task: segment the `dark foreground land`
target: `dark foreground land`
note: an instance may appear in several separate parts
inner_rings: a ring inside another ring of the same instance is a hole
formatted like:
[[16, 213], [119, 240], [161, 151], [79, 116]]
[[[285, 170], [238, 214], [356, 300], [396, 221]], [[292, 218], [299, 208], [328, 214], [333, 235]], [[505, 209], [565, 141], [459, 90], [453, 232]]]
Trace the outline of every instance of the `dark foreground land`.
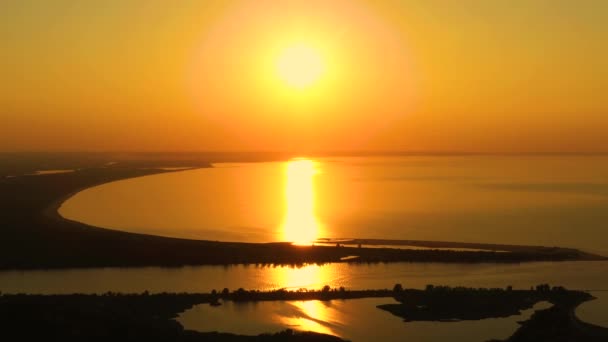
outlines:
[[133, 295], [107, 294], [102, 296], [86, 295], [38, 296], [30, 295], [0, 296], [0, 338], [4, 341], [193, 341], [269, 341], [302, 341], [335, 342], [343, 340], [333, 336], [307, 332], [296, 332], [289, 330], [278, 333], [249, 336], [215, 332], [199, 332], [185, 330], [175, 319], [177, 314], [186, 310], [194, 305], [206, 302], [208, 296], [189, 294]]
[[[231, 160], [217, 155], [196, 158], [188, 155], [165, 157], [152, 154], [137, 157], [129, 156], [102, 156], [86, 157], [69, 155], [58, 160], [48, 156], [42, 157], [36, 155], [29, 158], [0, 155], [0, 269], [22, 269], [98, 267], [177, 266], [189, 265], [258, 263], [263, 264], [287, 264], [344, 262], [343, 258], [351, 257], [347, 262], [393, 262], [400, 261], [423, 262], [508, 262], [586, 260], [599, 260], [604, 258], [573, 249], [550, 247], [502, 246], [475, 244], [475, 248], [492, 250], [501, 249], [509, 252], [395, 249], [391, 248], [366, 248], [325, 246], [303, 247], [293, 246], [289, 243], [239, 243], [177, 239], [122, 232], [99, 228], [63, 219], [56, 213], [60, 204], [76, 192], [91, 186], [122, 179], [150, 175], [169, 171], [160, 167], [211, 167], [209, 160]], [[76, 172], [33, 176], [27, 174], [42, 169], [60, 169], [73, 168]], [[423, 245], [430, 247], [461, 247], [463, 244], [408, 241], [408, 244]], [[280, 157], [272, 155], [265, 158], [270, 159]], [[249, 159], [238, 155], [234, 158]]]
[[108, 293], [104, 295], [62, 295], [50, 296], [28, 295], [0, 295], [0, 337], [12, 337], [21, 340], [64, 340], [112, 341], [121, 340], [144, 341], [341, 341], [338, 337], [304, 332], [284, 331], [280, 333], [255, 336], [245, 336], [213, 332], [198, 332], [185, 330], [174, 318], [180, 313], [198, 304], [211, 303], [219, 304], [221, 300], [244, 301], [279, 300], [326, 300], [374, 297], [391, 297], [404, 302], [400, 304], [381, 305], [381, 309], [411, 320], [477, 319], [515, 315], [541, 301], [550, 301], [554, 307], [538, 311], [515, 332], [506, 342], [533, 341], [582, 342], [608, 341], [608, 329], [594, 326], [581, 322], [574, 316], [574, 310], [579, 304], [593, 298], [587, 293], [540, 285], [535, 290], [481, 289], [430, 287], [425, 290], [401, 289], [399, 285], [392, 290], [349, 291], [342, 289], [330, 289], [326, 287], [320, 291], [292, 292], [281, 290], [266, 292], [240, 290], [215, 292], [206, 294], [145, 294], [132, 295]]

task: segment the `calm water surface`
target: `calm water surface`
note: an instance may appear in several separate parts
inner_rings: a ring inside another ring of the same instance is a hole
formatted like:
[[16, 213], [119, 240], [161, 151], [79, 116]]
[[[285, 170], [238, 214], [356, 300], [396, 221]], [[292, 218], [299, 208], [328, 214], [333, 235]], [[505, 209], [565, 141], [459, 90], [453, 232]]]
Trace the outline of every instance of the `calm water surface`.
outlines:
[[265, 242], [270, 241], [288, 241], [303, 242], [323, 237], [344, 238], [416, 239], [567, 246], [608, 254], [606, 224], [608, 220], [608, 157], [562, 157], [424, 157], [308, 159], [268, 163], [218, 164], [212, 168], [157, 175], [115, 182], [88, 189], [69, 199], [59, 210], [64, 217], [94, 225], [129, 231], [170, 236], [212, 240]]
[[222, 306], [199, 305], [183, 313], [178, 317], [178, 321], [187, 329], [202, 331], [223, 331], [251, 335], [266, 332], [275, 332], [289, 328], [335, 335], [353, 341], [476, 341], [480, 342], [498, 338], [503, 339], [508, 338], [519, 326], [516, 321], [527, 320], [535, 310], [551, 307], [549, 303], [539, 303], [532, 309], [523, 311], [521, 315], [517, 315], [506, 318], [487, 319], [476, 321], [446, 322], [403, 322], [403, 319], [376, 308], [377, 305], [393, 303], [398, 303], [392, 298], [368, 298], [367, 299], [320, 301], [282, 301], [247, 303], [224, 302]]
[[[233, 290], [239, 288], [269, 290], [281, 288], [296, 289], [302, 288], [319, 289], [326, 285], [334, 287], [344, 286], [348, 289], [367, 289], [390, 288], [397, 282], [408, 288], [424, 288], [427, 284], [475, 287], [504, 287], [510, 284], [516, 288], [525, 288], [542, 283], [566, 286], [571, 289], [590, 290], [608, 290], [608, 262], [564, 262], [559, 263], [490, 264], [393, 263], [389, 264], [347, 264], [307, 265], [302, 267], [272, 266], [208, 266], [173, 268], [119, 268], [42, 271], [20, 271], [0, 272], [0, 291], [7, 293], [30, 293], [55, 294], [120, 292], [139, 293], [147, 290], [153, 293], [166, 292], [209, 292], [213, 289], [221, 290], [225, 287]], [[608, 326], [606, 319], [608, 315], [608, 292], [598, 291], [592, 293], [600, 299], [582, 305], [578, 314], [585, 321]]]
[[[319, 238], [355, 238], [410, 239], [568, 246], [608, 255], [606, 224], [608, 220], [608, 157], [427, 157], [299, 159], [286, 162], [229, 164], [218, 164], [211, 168], [156, 175], [114, 182], [80, 192], [62, 205], [60, 212], [64, 217], [94, 225], [134, 232], [211, 240], [260, 242], [275, 241], [307, 242]], [[397, 282], [407, 287], [422, 288], [427, 284], [480, 287], [503, 287], [508, 285], [523, 288], [545, 282], [583, 290], [608, 290], [608, 262], [568, 262], [564, 263], [535, 263], [518, 265], [414, 264], [409, 263], [365, 265], [332, 264], [323, 266], [309, 265], [301, 268], [256, 266], [116, 269], [0, 273], [0, 292], [58, 293], [118, 291], [123, 292], [205, 292], [226, 287], [233, 289], [320, 288], [324, 285], [354, 289], [390, 288]], [[593, 291], [598, 300], [585, 303], [576, 314], [587, 322], [607, 325], [608, 309], [607, 292]], [[331, 312], [364, 310], [362, 302], [332, 302]], [[354, 329], [365, 316], [343, 315], [346, 323], [335, 329]], [[294, 303], [265, 303], [260, 312], [278, 305], [281, 312], [300, 310]], [[238, 311], [242, 309], [226, 306], [218, 310]], [[400, 320], [386, 315], [382, 317], [400, 324]], [[497, 333], [506, 329], [492, 328]]]

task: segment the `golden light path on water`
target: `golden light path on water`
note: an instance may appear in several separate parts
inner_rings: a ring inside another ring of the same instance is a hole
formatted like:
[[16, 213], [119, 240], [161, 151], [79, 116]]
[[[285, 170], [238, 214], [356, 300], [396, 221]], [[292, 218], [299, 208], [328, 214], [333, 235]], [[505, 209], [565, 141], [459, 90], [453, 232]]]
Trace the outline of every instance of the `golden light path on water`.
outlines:
[[285, 168], [285, 184], [284, 189], [285, 211], [284, 219], [282, 224], [283, 240], [292, 242], [296, 244], [308, 245], [318, 238], [319, 233], [322, 229], [321, 225], [315, 213], [315, 177], [319, 172], [316, 163], [308, 159], [296, 159], [286, 163]]
[[[340, 324], [338, 313], [326, 302], [318, 301], [292, 301], [288, 303], [294, 310], [289, 310], [291, 314], [281, 313], [277, 313], [273, 319], [284, 326], [295, 327], [300, 330], [307, 331], [314, 331], [327, 334], [336, 334], [331, 327]], [[335, 274], [332, 274], [330, 270], [321, 266], [312, 264], [299, 268], [281, 268], [273, 273], [273, 282], [287, 288], [296, 289], [319, 289], [325, 284], [330, 284], [334, 282]]]
[[[321, 226], [315, 212], [315, 177], [319, 172], [317, 165], [314, 161], [307, 159], [296, 159], [285, 163], [285, 184], [284, 188], [285, 210], [285, 215], [282, 227], [285, 241], [289, 241], [301, 245], [308, 245], [318, 238]], [[276, 315], [275, 320], [287, 326], [292, 326], [304, 331], [314, 331], [327, 334], [335, 334], [327, 324], [335, 319], [330, 309], [320, 301], [296, 301], [290, 303], [298, 314], [290, 315]], [[307, 288], [314, 284], [319, 284], [329, 280], [318, 265], [310, 265], [304, 268], [284, 268], [279, 272], [275, 273], [275, 283], [284, 285], [291, 288], [298, 287]]]
[[291, 316], [279, 315], [279, 322], [287, 326], [297, 327], [298, 330], [305, 331], [313, 331], [325, 334], [336, 335], [338, 334], [327, 325], [332, 325], [336, 323], [336, 316], [328, 304], [318, 300], [311, 301], [302, 301], [288, 302], [301, 314]]

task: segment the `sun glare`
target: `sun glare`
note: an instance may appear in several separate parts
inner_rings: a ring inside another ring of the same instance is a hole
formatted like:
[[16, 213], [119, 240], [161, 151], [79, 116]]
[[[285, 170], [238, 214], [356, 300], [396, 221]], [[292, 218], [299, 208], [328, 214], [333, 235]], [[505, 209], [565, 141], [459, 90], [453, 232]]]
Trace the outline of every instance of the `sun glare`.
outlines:
[[297, 301], [287, 302], [292, 305], [295, 312], [295, 314], [290, 316], [284, 315], [280, 319], [285, 326], [290, 326], [297, 327], [298, 330], [307, 331], [312, 331], [323, 334], [336, 335], [336, 332], [332, 330], [332, 327], [341, 322], [336, 322], [336, 310], [332, 308], [329, 303], [317, 300], [313, 300], [311, 301]]
[[320, 225], [314, 211], [315, 200], [314, 177], [318, 172], [314, 162], [310, 160], [302, 159], [288, 162], [286, 166], [285, 177], [285, 204], [286, 210], [283, 225], [284, 240], [299, 244], [310, 244], [316, 239]]
[[280, 79], [287, 85], [293, 88], [300, 89], [306, 88], [312, 85], [319, 80], [325, 70], [325, 63], [319, 51], [311, 46], [304, 44], [295, 44], [283, 50], [278, 59], [277, 64], [277, 72]]

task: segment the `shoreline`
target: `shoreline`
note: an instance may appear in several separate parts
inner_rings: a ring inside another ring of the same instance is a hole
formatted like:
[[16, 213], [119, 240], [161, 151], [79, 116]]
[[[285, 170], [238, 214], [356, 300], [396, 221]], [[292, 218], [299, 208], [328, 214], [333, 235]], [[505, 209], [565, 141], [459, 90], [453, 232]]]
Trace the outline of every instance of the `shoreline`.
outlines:
[[[0, 270], [88, 268], [95, 267], [140, 267], [149, 266], [172, 267], [203, 265], [259, 264], [291, 264], [347, 262], [358, 263], [397, 262], [499, 263], [513, 263], [537, 261], [559, 261], [608, 260], [604, 257], [566, 248], [530, 246], [511, 246], [512, 252], [478, 251], [424, 250], [385, 248], [367, 248], [322, 246], [306, 247], [295, 246], [287, 242], [263, 243], [226, 242], [174, 238], [134, 233], [94, 226], [64, 218], [58, 211], [64, 202], [79, 192], [89, 188], [121, 180], [171, 172], [177, 172], [213, 166], [209, 162], [186, 169], [173, 170], [131, 167], [101, 167], [83, 168], [74, 172], [39, 176], [24, 176], [0, 180], [0, 201], [5, 207], [7, 219], [0, 228], [0, 234], [8, 237], [0, 240]], [[433, 247], [461, 247], [470, 243], [452, 242], [403, 240], [412, 245], [429, 245]], [[472, 244], [490, 249], [505, 245]], [[382, 240], [360, 239], [358, 241], [377, 242], [396, 241], [400, 240]], [[347, 258], [354, 255], [359, 258]]]
[[[500, 244], [496, 243], [484, 243], [452, 241], [413, 240], [405, 239], [379, 239], [357, 238], [342, 239], [338, 238], [323, 238], [314, 242], [323, 243], [334, 243], [334, 241], [343, 244], [352, 245], [364, 244], [372, 247], [378, 245], [423, 247], [431, 249], [435, 248], [442, 249], [467, 249], [492, 252], [534, 252], [540, 250], [568, 250], [574, 252], [581, 252], [583, 257], [589, 257], [589, 259], [580, 259], [587, 261], [597, 261], [608, 260], [608, 257], [602, 259], [603, 257], [574, 248], [553, 246]], [[130, 179], [152, 176], [161, 174], [195, 170], [205, 168], [213, 168], [212, 165], [204, 167], [190, 167], [181, 169], [171, 170], [160, 168], [153, 168], [145, 169], [153, 172], [143, 175], [136, 175], [106, 182], [95, 184], [77, 189], [54, 202], [44, 211], [45, 215], [57, 220], [71, 222], [93, 228], [146, 236], [151, 236], [163, 238], [193, 241], [212, 241], [208, 240], [192, 239], [157, 235], [151, 234], [130, 232], [104, 227], [91, 225], [80, 221], [72, 220], [61, 215], [58, 211], [65, 202], [80, 192], [99, 186]], [[236, 243], [259, 244], [290, 243], [286, 241], [258, 242], [224, 241], [214, 241], [221, 243]]]
[[[319, 290], [305, 291], [287, 291], [283, 289], [261, 292], [242, 289], [214, 291], [207, 293], [173, 293], [151, 294], [146, 292], [137, 294], [109, 293], [101, 295], [72, 294], [68, 295], [0, 295], [0, 322], [5, 333], [14, 331], [32, 337], [39, 335], [48, 338], [46, 327], [52, 328], [55, 337], [72, 336], [76, 332], [80, 338], [95, 338], [102, 331], [106, 339], [121, 338], [126, 332], [120, 328], [110, 322], [119, 322], [129, 329], [130, 336], [142, 338], [163, 336], [172, 341], [188, 336], [190, 341], [213, 337], [217, 340], [218, 333], [185, 330], [176, 319], [181, 313], [198, 305], [221, 305], [220, 301], [247, 302], [271, 301], [350, 300], [365, 298], [393, 298], [401, 304], [383, 304], [376, 307], [381, 311], [415, 321], [437, 322], [446, 325], [446, 317], [459, 320], [476, 320], [517, 315], [541, 301], [547, 301], [553, 304], [550, 308], [538, 310], [515, 331], [505, 342], [537, 341], [555, 340], [561, 336], [570, 336], [579, 341], [605, 341], [608, 336], [608, 328], [595, 326], [579, 321], [573, 313], [578, 305], [593, 298], [589, 293], [545, 285], [539, 285], [533, 290], [515, 290], [508, 288], [472, 288], [429, 286], [425, 289], [403, 289], [397, 283], [392, 290], [386, 289], [354, 291], [326, 286]], [[257, 337], [222, 333], [224, 338], [239, 336], [249, 341]], [[480, 306], [486, 308], [481, 315], [475, 308]], [[23, 329], [33, 325], [40, 329]], [[314, 338], [324, 338], [317, 334]]]
[[[203, 166], [191, 167], [183, 169], [174, 170], [170, 170], [159, 168], [142, 168], [141, 170], [151, 171], [150, 173], [139, 175], [133, 175], [105, 182], [94, 183], [77, 189], [54, 201], [43, 211], [43, 214], [49, 218], [59, 221], [65, 221], [86, 226], [91, 228], [102, 229], [113, 231], [124, 232], [120, 230], [96, 226], [90, 225], [86, 223], [66, 218], [59, 213], [61, 206], [70, 199], [79, 193], [86, 190], [96, 187], [121, 181], [130, 179], [139, 178], [163, 174], [194, 170], [205, 168], [211, 168], [214, 166]], [[148, 234], [138, 234], [141, 235], [150, 235]]]

